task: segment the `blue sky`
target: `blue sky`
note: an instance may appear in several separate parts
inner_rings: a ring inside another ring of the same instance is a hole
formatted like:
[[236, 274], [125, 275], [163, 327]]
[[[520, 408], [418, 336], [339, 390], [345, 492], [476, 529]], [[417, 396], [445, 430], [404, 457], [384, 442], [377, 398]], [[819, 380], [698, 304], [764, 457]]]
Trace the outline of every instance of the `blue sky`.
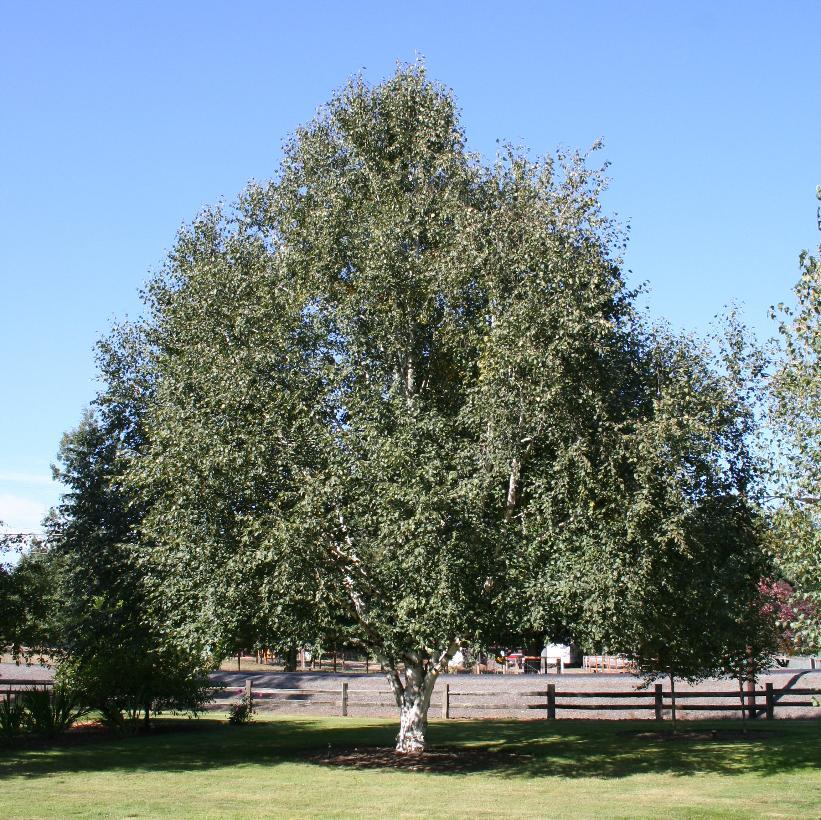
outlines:
[[764, 338], [771, 333], [767, 306], [789, 298], [800, 248], [817, 246], [814, 187], [821, 182], [821, 65], [818, 58], [820, 2], [554, 2], [276, 3], [272, 2], [48, 3], [0, 2], [0, 279], [2, 283], [0, 441], [0, 517], [13, 531], [37, 529], [39, 519], [60, 492], [48, 479], [61, 434], [75, 425], [95, 391], [93, 343], [116, 319], [139, 312], [138, 289], [169, 249], [177, 229], [205, 205], [233, 197], [250, 178], [265, 179], [276, 171], [282, 140], [355, 71], [376, 82], [391, 72], [395, 63], [424, 55], [430, 76], [455, 90], [471, 148], [492, 156], [498, 138], [524, 144], [540, 155], [559, 145], [587, 147], [602, 136], [612, 179], [606, 205], [632, 224], [627, 262], [633, 283], [649, 282], [649, 309], [683, 329], [699, 331], [732, 299], [742, 303], [749, 324]]

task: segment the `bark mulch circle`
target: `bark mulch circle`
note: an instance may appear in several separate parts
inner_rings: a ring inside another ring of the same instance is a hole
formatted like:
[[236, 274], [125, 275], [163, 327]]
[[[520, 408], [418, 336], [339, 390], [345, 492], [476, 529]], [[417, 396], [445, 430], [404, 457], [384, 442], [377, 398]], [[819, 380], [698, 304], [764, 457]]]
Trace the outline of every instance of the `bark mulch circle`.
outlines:
[[388, 769], [434, 773], [474, 772], [512, 765], [530, 760], [533, 756], [489, 749], [473, 748], [456, 749], [443, 747], [429, 749], [422, 753], [401, 753], [390, 747], [354, 747], [352, 748], [334, 749], [330, 748], [324, 753], [313, 753], [307, 756], [308, 760], [321, 765], [362, 769]]

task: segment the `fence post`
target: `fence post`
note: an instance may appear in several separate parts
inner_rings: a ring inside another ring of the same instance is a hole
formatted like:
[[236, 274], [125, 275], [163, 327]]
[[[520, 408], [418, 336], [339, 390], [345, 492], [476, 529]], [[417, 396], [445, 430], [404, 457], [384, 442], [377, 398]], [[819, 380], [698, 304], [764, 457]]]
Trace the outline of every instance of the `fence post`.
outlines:
[[449, 703], [450, 697], [449, 688], [449, 684], [445, 682], [444, 687], [442, 705], [442, 719], [449, 719]]
[[655, 708], [655, 719], [659, 721], [663, 720], [663, 697], [662, 684], [655, 684], [654, 690], [655, 694], [654, 704]]
[[348, 716], [348, 681], [343, 681], [341, 685], [342, 689], [341, 694], [341, 704], [342, 716]]
[[755, 719], [757, 716], [757, 706], [756, 697], [755, 680], [751, 681], [748, 681], [746, 685], [747, 705], [747, 714], [749, 719]]
[[245, 679], [245, 698], [249, 705], [252, 705], [252, 679]]
[[561, 657], [557, 657], [556, 660], [556, 674], [559, 675], [562, 673], [563, 669], [563, 661]]
[[774, 719], [774, 700], [773, 685], [770, 681], [765, 684], [766, 714], [766, 719], [770, 720]]
[[552, 720], [556, 718], [555, 684], [550, 683], [547, 687], [547, 719]]

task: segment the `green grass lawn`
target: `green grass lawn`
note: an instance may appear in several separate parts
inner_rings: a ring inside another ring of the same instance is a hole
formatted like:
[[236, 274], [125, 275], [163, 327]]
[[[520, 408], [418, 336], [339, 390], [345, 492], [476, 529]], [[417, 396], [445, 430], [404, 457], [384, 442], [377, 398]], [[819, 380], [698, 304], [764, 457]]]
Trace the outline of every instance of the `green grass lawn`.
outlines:
[[672, 740], [645, 736], [657, 728], [651, 722], [537, 721], [455, 721], [433, 723], [429, 732], [432, 747], [501, 749], [500, 764], [479, 771], [441, 773], [336, 767], [307, 759], [313, 753], [324, 757], [335, 750], [391, 745], [396, 725], [378, 719], [277, 717], [236, 728], [214, 718], [185, 721], [161, 720], [158, 733], [131, 738], [101, 739], [80, 744], [0, 751], [0, 814], [4, 817], [147, 817], [154, 816], [221, 817], [392, 816], [415, 817], [701, 817], [821, 817], [821, 721], [784, 721], [754, 724], [751, 738], [721, 737], [726, 730], [738, 731], [739, 722], [684, 722], [683, 731], [719, 731], [718, 738]]

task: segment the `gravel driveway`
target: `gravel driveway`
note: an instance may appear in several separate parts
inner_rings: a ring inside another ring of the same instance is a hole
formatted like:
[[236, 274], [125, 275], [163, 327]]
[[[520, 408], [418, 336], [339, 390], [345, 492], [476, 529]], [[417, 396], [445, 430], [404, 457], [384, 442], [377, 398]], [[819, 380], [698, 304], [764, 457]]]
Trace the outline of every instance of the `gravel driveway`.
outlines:
[[[592, 692], [597, 691], [625, 693], [654, 690], [645, 688], [641, 679], [628, 674], [586, 673], [566, 672], [560, 675], [445, 675], [438, 681], [432, 698], [431, 717], [440, 716], [445, 684], [450, 688], [450, 718], [540, 718], [545, 717], [546, 700], [545, 692], [548, 682], [555, 685], [559, 704], [569, 707], [576, 703], [590, 705], [608, 700], [561, 698], [561, 692]], [[396, 707], [386, 679], [382, 674], [336, 674], [319, 672], [265, 673], [219, 672], [211, 675], [215, 682], [229, 687], [227, 698], [235, 697], [249, 678], [254, 690], [271, 688], [293, 690], [274, 697], [259, 696], [255, 702], [259, 710], [324, 715], [340, 715], [342, 683], [348, 683], [348, 714], [352, 716], [396, 717]], [[558, 718], [653, 718], [654, 711], [631, 708], [637, 705], [653, 705], [653, 698], [632, 698], [621, 696], [618, 700], [625, 708], [617, 710], [559, 708]], [[762, 690], [766, 682], [771, 682], [775, 690], [786, 688], [821, 688], [821, 672], [805, 670], [777, 670], [760, 678], [757, 688]], [[727, 692], [726, 696], [694, 703], [738, 704], [737, 683], [727, 680], [707, 680], [693, 687], [677, 681], [676, 692], [703, 691]], [[821, 717], [821, 708], [780, 707], [776, 709], [776, 717]], [[678, 703], [678, 711], [682, 717], [697, 718], [725, 717], [734, 713], [681, 709], [692, 700]], [[660, 679], [665, 691], [669, 690], [669, 681]], [[765, 700], [760, 696], [757, 704], [763, 708]], [[537, 708], [529, 708], [530, 704], [545, 704]], [[798, 696], [794, 699], [808, 700], [808, 696]], [[525, 693], [541, 692], [537, 697]], [[214, 708], [226, 708], [224, 703]]]
[[[561, 698], [561, 692], [620, 692], [653, 691], [644, 687], [641, 679], [628, 674], [598, 673], [579, 673], [570, 671], [559, 675], [477, 675], [461, 674], [445, 675], [438, 681], [432, 698], [431, 717], [440, 717], [445, 684], [450, 690], [450, 718], [542, 718], [546, 716], [545, 689], [550, 682], [555, 685], [559, 703], [558, 717], [597, 719], [653, 718], [653, 711], [631, 708], [634, 704], [652, 705], [652, 698], [617, 698], [625, 707], [619, 710], [572, 709], [574, 703], [590, 705], [606, 700]], [[249, 678], [254, 690], [277, 689], [293, 690], [274, 697], [257, 697], [256, 704], [261, 711], [297, 714], [340, 715], [342, 683], [348, 683], [348, 715], [396, 718], [396, 707], [386, 679], [382, 674], [335, 674], [328, 672], [220, 672], [210, 674], [214, 684], [226, 686], [226, 693], [209, 708], [223, 711], [240, 693]], [[771, 682], [775, 690], [798, 688], [821, 689], [821, 670], [779, 669], [761, 677], [756, 688], [763, 689], [766, 682]], [[726, 696], [697, 702], [738, 705], [737, 683], [724, 679], [705, 681], [693, 687], [677, 681], [676, 692], [703, 691], [727, 692]], [[53, 678], [52, 670], [38, 665], [22, 666], [0, 662], [0, 692], [4, 680], [24, 678], [28, 680], [48, 681]], [[776, 708], [776, 717], [821, 717], [821, 708], [786, 707]], [[733, 712], [687, 711], [686, 706], [691, 700], [679, 702], [678, 712], [684, 718], [708, 718], [732, 716]], [[669, 680], [660, 679], [665, 691], [669, 691]], [[808, 700], [809, 696], [796, 696], [792, 699]], [[756, 701], [760, 708], [764, 706], [763, 697]]]

